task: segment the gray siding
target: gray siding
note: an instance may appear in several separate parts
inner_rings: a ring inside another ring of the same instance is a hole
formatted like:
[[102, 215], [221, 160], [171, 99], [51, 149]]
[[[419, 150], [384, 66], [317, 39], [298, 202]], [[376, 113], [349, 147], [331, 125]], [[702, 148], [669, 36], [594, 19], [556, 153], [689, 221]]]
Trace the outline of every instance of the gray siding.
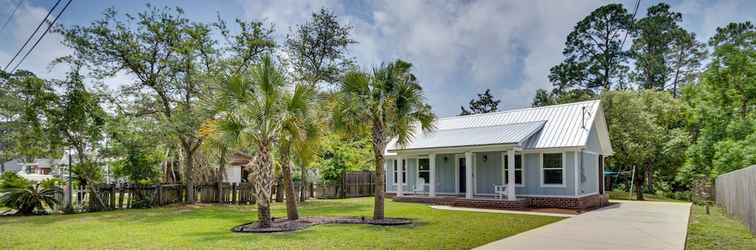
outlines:
[[[441, 193], [455, 193], [455, 187], [456, 179], [454, 174], [456, 173], [455, 164], [455, 159], [453, 154], [441, 154], [436, 156], [436, 167], [435, 165], [436, 173], [436, 192]], [[446, 157], [446, 160], [443, 158]]]
[[582, 166], [579, 173], [581, 173], [580, 178], [580, 182], [579, 195], [586, 194], [596, 193], [598, 190], [598, 155], [583, 152], [581, 162], [582, 162]]
[[387, 192], [395, 192], [396, 188], [393, 182], [394, 182], [394, 176], [393, 178], [394, 172], [393, 168], [394, 164], [394, 159], [387, 159], [385, 162], [385, 172], [386, 176], [385, 177], [386, 181], [385, 183]]
[[564, 169], [566, 177], [564, 178], [565, 183], [565, 187], [541, 187], [541, 180], [542, 176], [541, 169], [541, 162], [540, 153], [525, 154], [525, 164], [526, 169], [525, 176], [526, 180], [525, 187], [516, 189], [517, 195], [523, 195], [546, 196], [550, 195], [563, 196], [573, 196], [575, 193], [575, 183], [574, 179], [575, 175], [574, 152], [568, 152], [564, 154], [566, 158], [562, 161], [565, 163]]
[[[518, 186], [516, 190], [517, 196], [575, 196], [575, 157], [581, 155], [574, 152], [564, 152], [564, 187], [541, 187], [541, 180], [542, 176], [541, 169], [541, 154], [537, 152], [523, 154], [524, 186]], [[475, 184], [476, 194], [493, 194], [493, 185], [501, 185], [502, 171], [503, 165], [501, 161], [501, 154], [507, 152], [476, 152], [475, 157]], [[438, 154], [436, 158], [436, 193], [453, 193], [455, 190], [457, 170], [455, 164], [455, 154]], [[583, 163], [585, 167], [578, 170], [579, 178], [578, 194], [591, 193], [597, 191], [597, 181], [595, 177], [597, 169], [596, 155], [584, 153]], [[403, 188], [404, 193], [414, 193], [417, 176], [417, 158], [407, 158], [408, 166], [407, 183]], [[393, 182], [393, 160], [387, 162], [386, 166], [387, 192], [396, 192], [396, 186]], [[487, 161], [483, 161], [483, 155], [487, 155]], [[447, 157], [446, 162], [443, 157]], [[424, 191], [428, 191], [427, 186]]]
[[[502, 152], [480, 152], [475, 154], [474, 158], [475, 160], [475, 167], [474, 178], [476, 179], [475, 188], [476, 194], [494, 194], [494, 185], [502, 185], [502, 172], [503, 164], [501, 160]], [[486, 159], [484, 162], [484, 155]]]
[[408, 192], [414, 192], [416, 183], [417, 175], [417, 158], [407, 158], [407, 178], [406, 185], [408, 186], [402, 186], [404, 187], [403, 191]]
[[595, 124], [593, 124], [591, 129], [587, 140], [586, 147], [587, 150], [598, 153], [601, 153], [601, 146], [599, 140], [599, 138], [596, 131], [598, 130]]

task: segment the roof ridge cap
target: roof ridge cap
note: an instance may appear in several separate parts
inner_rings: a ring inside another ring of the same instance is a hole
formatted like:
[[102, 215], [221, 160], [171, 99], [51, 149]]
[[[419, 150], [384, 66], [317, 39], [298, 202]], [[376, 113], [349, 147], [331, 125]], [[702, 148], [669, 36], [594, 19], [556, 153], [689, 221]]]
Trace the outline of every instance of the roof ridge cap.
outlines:
[[481, 128], [496, 127], [512, 125], [526, 124], [529, 123], [541, 123], [545, 124], [549, 120], [537, 120], [535, 121], [519, 122], [500, 124], [489, 125], [483, 126], [461, 127], [457, 128], [443, 129], [433, 130], [436, 131], [444, 131], [459, 130], [475, 128]]
[[447, 120], [467, 118], [472, 117], [483, 116], [487, 116], [506, 113], [538, 109], [554, 108], [556, 107], [576, 105], [586, 103], [600, 102], [600, 99], [594, 99], [596, 100], [591, 100], [576, 102], [559, 104], [537, 107], [532, 107], [513, 109], [494, 112], [484, 113], [473, 114], [461, 116], [451, 116], [438, 118], [438, 120]]

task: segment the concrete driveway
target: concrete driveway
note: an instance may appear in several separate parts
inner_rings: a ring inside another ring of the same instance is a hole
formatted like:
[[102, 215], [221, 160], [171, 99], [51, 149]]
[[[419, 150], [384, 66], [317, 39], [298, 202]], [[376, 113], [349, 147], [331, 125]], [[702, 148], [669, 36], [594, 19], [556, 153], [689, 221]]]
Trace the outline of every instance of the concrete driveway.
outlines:
[[557, 249], [561, 250], [578, 249], [582, 250], [601, 249], [610, 249], [614, 250], [627, 249], [662, 249], [667, 250], [684, 249], [691, 203], [653, 202], [625, 201], [612, 201], [619, 203], [608, 207], [596, 210], [506, 238], [487, 244], [475, 249]]

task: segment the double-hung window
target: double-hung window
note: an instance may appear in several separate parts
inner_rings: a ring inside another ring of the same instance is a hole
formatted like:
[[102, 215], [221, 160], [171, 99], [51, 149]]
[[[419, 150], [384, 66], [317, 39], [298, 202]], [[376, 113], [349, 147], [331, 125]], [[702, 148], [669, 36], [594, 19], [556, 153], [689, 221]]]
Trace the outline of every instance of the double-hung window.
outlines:
[[[523, 185], [523, 175], [522, 160], [522, 156], [520, 155], [515, 155], [515, 184], [518, 185]], [[509, 179], [508, 176], [509, 167], [508, 164], [509, 164], [508, 155], [504, 155], [505, 179], [505, 184], [508, 184]]]
[[564, 176], [565, 172], [563, 162], [563, 157], [564, 157], [562, 153], [543, 153], [542, 172], [542, 185], [548, 185], [561, 186], [565, 184]]
[[423, 180], [425, 184], [429, 184], [430, 174], [430, 164], [429, 159], [425, 158], [420, 158], [422, 159], [418, 159], [418, 177], [422, 179]]
[[[406, 172], [406, 160], [402, 160], [402, 162], [401, 166], [399, 165], [398, 164], [398, 160], [394, 160], [393, 175], [393, 183], [397, 185], [399, 175], [401, 172], [401, 182], [402, 184], [406, 184], [406, 177], [407, 179]], [[401, 168], [401, 171], [398, 170]]]

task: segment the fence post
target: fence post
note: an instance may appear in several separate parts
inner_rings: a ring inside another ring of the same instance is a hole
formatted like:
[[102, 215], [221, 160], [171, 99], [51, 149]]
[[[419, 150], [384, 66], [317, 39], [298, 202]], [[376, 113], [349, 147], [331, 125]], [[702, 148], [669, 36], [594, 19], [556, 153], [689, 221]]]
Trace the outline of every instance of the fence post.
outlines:
[[307, 198], [315, 198], [314, 193], [314, 183], [310, 182], [309, 185], [309, 197]]
[[116, 193], [116, 186], [113, 182], [113, 184], [110, 184], [110, 207], [113, 211], [116, 207], [116, 203], [115, 205], [116, 197], [115, 199]]
[[162, 188], [161, 184], [157, 184], [157, 206], [161, 206], [163, 205], [162, 192]]
[[119, 192], [118, 205], [117, 207], [122, 209], [123, 207], [123, 202], [125, 194], [124, 191], [123, 184], [119, 185], [118, 184]]

